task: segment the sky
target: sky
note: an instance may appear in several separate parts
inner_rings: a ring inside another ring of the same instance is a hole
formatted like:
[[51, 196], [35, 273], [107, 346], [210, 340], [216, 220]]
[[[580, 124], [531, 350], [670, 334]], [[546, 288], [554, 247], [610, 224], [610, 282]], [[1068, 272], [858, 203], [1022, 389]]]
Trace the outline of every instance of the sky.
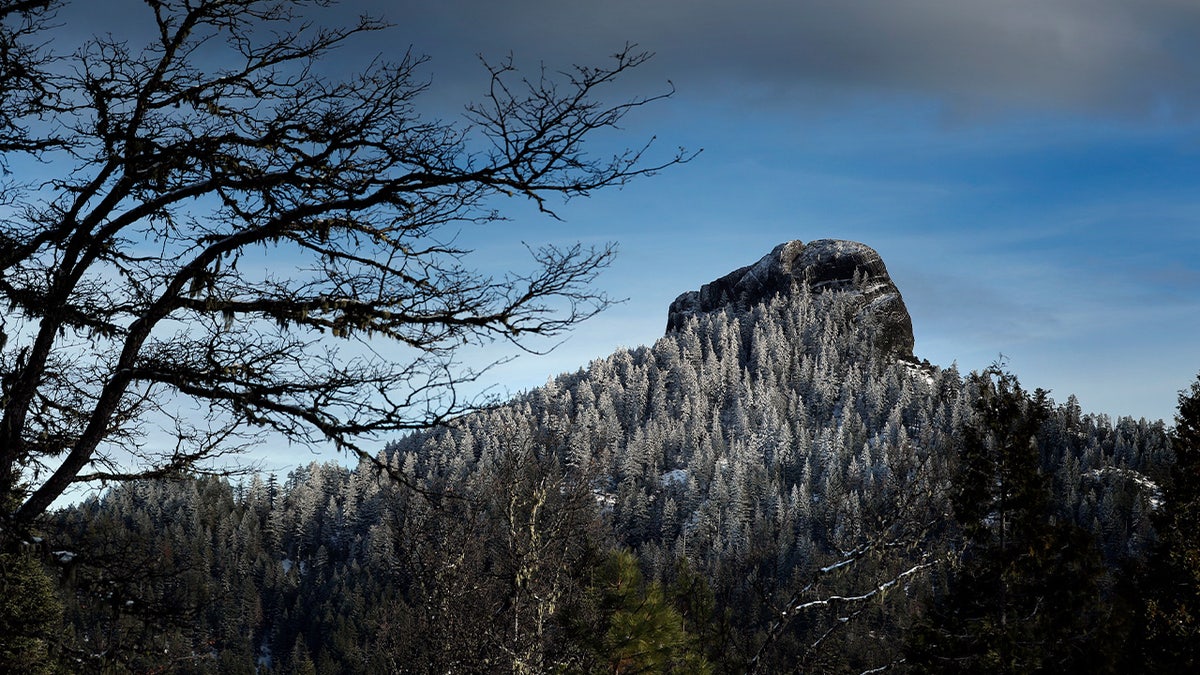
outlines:
[[862, 241], [880, 252], [913, 317], [917, 357], [967, 372], [1004, 358], [1026, 387], [1046, 387], [1059, 402], [1074, 393], [1086, 411], [1171, 420], [1178, 395], [1200, 372], [1200, 7], [1195, 0], [765, 0], [686, 0], [365, 2], [342, 3], [337, 12], [379, 14], [397, 25], [358, 48], [395, 56], [408, 49], [428, 56], [429, 106], [449, 110], [481, 95], [486, 75], [478, 58], [496, 61], [510, 54], [526, 70], [599, 63], [629, 42], [656, 55], [612, 90], [613, 100], [674, 90], [673, 97], [636, 112], [616, 137], [600, 139], [597, 153], [655, 138], [663, 157], [678, 146], [703, 151], [694, 161], [625, 187], [559, 206], [560, 223], [518, 210], [511, 221], [479, 236], [474, 260], [482, 267], [509, 258], [517, 243], [617, 242], [621, 254], [597, 285], [626, 302], [587, 322], [547, 357], [523, 357], [489, 374], [501, 388], [519, 392], [623, 347], [650, 344], [664, 332], [667, 305], [678, 295], [757, 259], [781, 241], [835, 238]]
[[[605, 93], [613, 102], [674, 91], [671, 97], [635, 111], [618, 132], [597, 138], [591, 149], [601, 156], [654, 139], [650, 159], [669, 157], [678, 146], [701, 152], [693, 161], [631, 184], [555, 206], [559, 221], [516, 203], [509, 221], [462, 233], [476, 248], [466, 263], [499, 272], [530, 245], [615, 242], [621, 252], [596, 286], [625, 301], [580, 326], [548, 356], [521, 356], [486, 375], [495, 392], [520, 392], [623, 348], [651, 344], [664, 333], [668, 305], [676, 296], [759, 259], [782, 241], [833, 238], [861, 241], [880, 252], [912, 315], [918, 357], [965, 372], [986, 367], [1002, 356], [1027, 388], [1044, 387], [1060, 402], [1074, 393], [1087, 412], [1171, 420], [1178, 395], [1200, 372], [1200, 167], [1200, 2], [1193, 0], [572, 0], [348, 0], [312, 15], [317, 23], [348, 24], [364, 12], [395, 24], [338, 52], [325, 66], [332, 76], [351, 75], [377, 55], [398, 61], [407, 51], [430, 57], [421, 70], [431, 86], [418, 105], [429, 114], [452, 119], [486, 93], [487, 73], [479, 61], [511, 58], [526, 72], [566, 70], [573, 64], [602, 64], [629, 42], [656, 55]], [[84, 3], [83, 30], [125, 20], [117, 12]]]

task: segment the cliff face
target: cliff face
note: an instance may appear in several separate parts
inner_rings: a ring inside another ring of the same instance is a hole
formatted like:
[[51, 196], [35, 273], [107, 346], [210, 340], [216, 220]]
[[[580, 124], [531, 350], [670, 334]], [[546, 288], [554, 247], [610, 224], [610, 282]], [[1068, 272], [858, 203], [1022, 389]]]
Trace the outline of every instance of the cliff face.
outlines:
[[899, 358], [912, 359], [914, 342], [911, 319], [900, 293], [890, 278], [883, 261], [876, 251], [861, 243], [841, 240], [823, 239], [805, 244], [797, 239], [779, 245], [755, 264], [743, 267], [702, 286], [699, 290], [686, 292], [671, 303], [668, 313], [667, 333], [679, 329], [690, 316], [729, 307], [743, 310], [806, 284], [813, 294], [836, 289], [861, 296], [859, 317], [872, 316], [882, 327], [883, 349]]

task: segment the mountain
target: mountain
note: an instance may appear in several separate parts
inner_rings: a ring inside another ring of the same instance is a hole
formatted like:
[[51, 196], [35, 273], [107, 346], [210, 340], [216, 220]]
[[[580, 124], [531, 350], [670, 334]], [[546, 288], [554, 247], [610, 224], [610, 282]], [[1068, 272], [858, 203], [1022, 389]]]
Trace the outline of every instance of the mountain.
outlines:
[[[471, 414], [447, 426], [397, 439], [379, 456], [352, 469], [314, 463], [283, 480], [255, 478], [247, 487], [213, 479], [128, 484], [59, 514], [55, 549], [70, 553], [73, 599], [67, 609], [72, 648], [103, 665], [137, 645], [137, 669], [185, 663], [196, 672], [301, 672], [628, 672], [854, 672], [895, 667], [933, 643], [913, 646], [910, 636], [948, 604], [972, 546], [997, 527], [986, 505], [977, 523], [962, 521], [968, 438], [983, 438], [979, 457], [1000, 445], [996, 431], [981, 431], [981, 400], [1018, 401], [1012, 409], [1034, 421], [1035, 436], [1010, 445], [1033, 453], [1025, 489], [1045, 491], [1044, 510], [1017, 522], [1039, 522], [1039, 541], [1075, 541], [1104, 565], [1082, 595], [1110, 597], [1120, 570], [1141, 560], [1155, 536], [1149, 517], [1172, 455], [1163, 423], [1084, 414], [1073, 397], [1061, 404], [994, 389], [998, 380], [916, 362], [909, 314], [878, 253], [861, 243], [825, 240], [783, 243], [757, 262], [680, 296], [669, 308], [667, 333], [652, 346], [619, 351], [498, 406]], [[1090, 606], [1076, 614], [1105, 625], [1120, 623]], [[976, 485], [977, 501], [991, 494], [986, 480]]]
[[860, 321], [870, 316], [878, 325], [883, 338], [882, 350], [911, 360], [914, 343], [911, 319], [899, 291], [893, 283], [879, 254], [868, 246], [852, 241], [825, 239], [805, 244], [798, 240], [782, 243], [753, 265], [745, 266], [702, 286], [700, 290], [682, 293], [669, 307], [667, 333], [682, 328], [688, 317], [715, 311], [743, 311], [797, 291], [797, 286], [810, 293], [842, 291], [857, 308]]

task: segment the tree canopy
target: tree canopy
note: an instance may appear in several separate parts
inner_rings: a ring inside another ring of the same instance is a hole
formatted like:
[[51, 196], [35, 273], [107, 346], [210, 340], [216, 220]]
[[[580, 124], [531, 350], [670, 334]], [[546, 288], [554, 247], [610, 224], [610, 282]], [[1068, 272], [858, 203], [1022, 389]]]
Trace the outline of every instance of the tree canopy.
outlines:
[[1186, 389], [1179, 392], [1177, 412], [1171, 438], [1175, 460], [1160, 509], [1153, 516], [1159, 538], [1139, 582], [1144, 599], [1139, 621], [1142, 663], [1165, 672], [1186, 672], [1200, 666], [1200, 376]]
[[1022, 389], [1016, 377], [996, 365], [967, 379], [974, 416], [961, 428], [956, 469], [951, 484], [951, 504], [963, 538], [957, 563], [950, 572], [944, 593], [933, 602], [927, 619], [911, 633], [908, 660], [921, 672], [1023, 673], [1062, 670], [1069, 672], [1107, 672], [1111, 654], [1100, 651], [1106, 643], [1098, 637], [1108, 618], [1101, 609], [1099, 581], [1103, 571], [1093, 536], [1073, 523], [1061, 521], [1054, 504], [1049, 477], [1043, 473], [1038, 435], [1052, 412], [1048, 392], [1039, 388], [1031, 394]]
[[[627, 45], [605, 65], [523, 78], [509, 62], [487, 65], [491, 87], [455, 121], [431, 120], [420, 111], [424, 58], [408, 53], [372, 60], [354, 78], [330, 79], [318, 67], [334, 50], [387, 25], [370, 17], [340, 28], [323, 25], [321, 0], [143, 0], [151, 34], [96, 35], [72, 45], [63, 1], [0, 3], [0, 161], [9, 175], [0, 187], [0, 292], [7, 307], [0, 319], [0, 489], [6, 517], [21, 523], [36, 517], [74, 482], [165, 476], [205, 467], [271, 431], [301, 443], [326, 443], [366, 457], [362, 437], [435, 424], [471, 408], [454, 386], [475, 375], [456, 366], [455, 356], [464, 345], [558, 335], [611, 302], [589, 285], [614, 254], [611, 246], [531, 247], [532, 267], [495, 277], [476, 270], [454, 236], [459, 226], [503, 220], [499, 199], [523, 197], [551, 216], [557, 204], [688, 159], [681, 150], [648, 160], [647, 145], [601, 157], [586, 151], [586, 140], [671, 91], [609, 103], [600, 100], [601, 91], [650, 56]], [[374, 336], [399, 344], [401, 358], [383, 357], [368, 342]], [[166, 449], [146, 442], [152, 426], [166, 429], [177, 442]], [[29, 178], [22, 168], [35, 165], [48, 179]]]

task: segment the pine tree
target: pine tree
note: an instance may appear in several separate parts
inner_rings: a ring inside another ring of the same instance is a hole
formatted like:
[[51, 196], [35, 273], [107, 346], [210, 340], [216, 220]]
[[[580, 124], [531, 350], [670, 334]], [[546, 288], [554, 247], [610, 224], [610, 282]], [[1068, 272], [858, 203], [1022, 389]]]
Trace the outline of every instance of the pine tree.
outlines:
[[[631, 673], [684, 673], [698, 675], [711, 672], [711, 666], [702, 654], [695, 636], [688, 632], [684, 615], [670, 601], [659, 582], [646, 583], [638, 566], [638, 558], [628, 551], [614, 551], [594, 571], [594, 580], [590, 590], [593, 601], [592, 610], [576, 620], [574, 637], [582, 642], [590, 653], [584, 672], [620, 674]], [[688, 611], [699, 611], [699, 607], [688, 607]]]

